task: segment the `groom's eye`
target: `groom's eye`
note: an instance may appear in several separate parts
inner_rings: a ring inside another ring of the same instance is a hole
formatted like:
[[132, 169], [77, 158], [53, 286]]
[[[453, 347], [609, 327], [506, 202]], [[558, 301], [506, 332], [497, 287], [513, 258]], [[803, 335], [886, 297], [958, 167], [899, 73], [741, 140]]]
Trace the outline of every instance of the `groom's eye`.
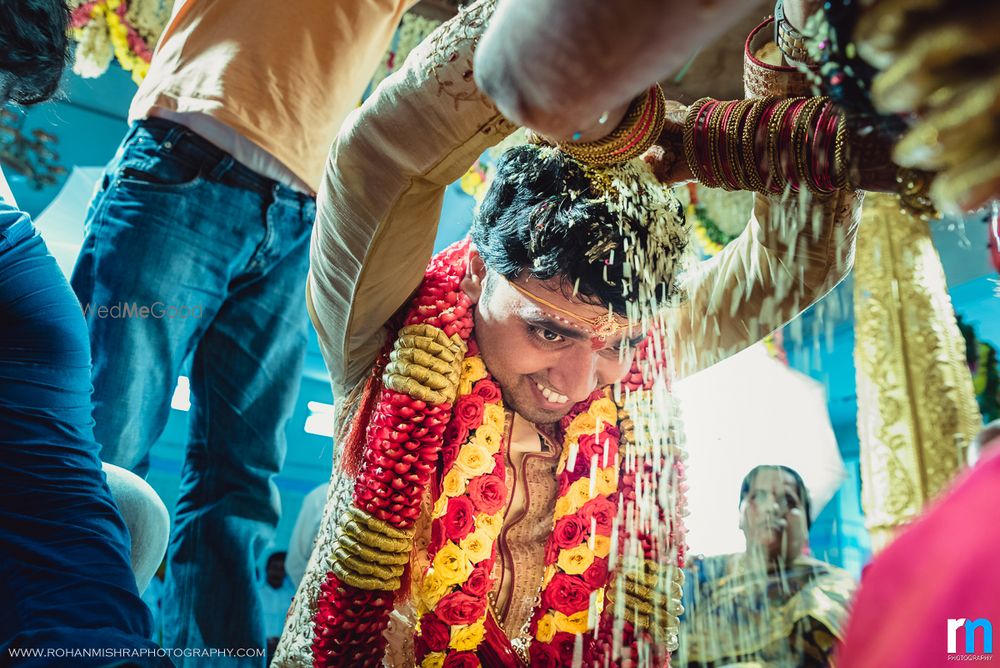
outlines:
[[557, 343], [563, 341], [564, 337], [557, 333], [543, 327], [534, 326], [530, 326], [530, 329], [535, 336], [544, 341], [550, 343]]

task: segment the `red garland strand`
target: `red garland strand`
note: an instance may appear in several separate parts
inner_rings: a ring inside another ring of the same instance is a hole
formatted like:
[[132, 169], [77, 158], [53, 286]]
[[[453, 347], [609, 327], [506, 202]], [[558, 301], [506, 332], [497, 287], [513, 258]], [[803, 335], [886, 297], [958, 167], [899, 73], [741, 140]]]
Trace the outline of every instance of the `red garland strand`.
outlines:
[[[451, 418], [452, 404], [432, 405], [382, 387], [366, 433], [366, 443], [357, 475], [353, 498], [357, 507], [401, 530], [413, 528], [420, 511], [420, 503], [440, 457], [444, 435]], [[395, 592], [363, 590], [344, 584], [330, 571], [320, 589], [314, 621], [313, 665], [319, 668], [331, 666], [380, 666], [386, 643], [383, 633], [394, 605]], [[468, 242], [459, 242], [432, 259], [423, 282], [407, 313], [405, 324], [430, 324], [467, 342], [472, 332], [472, 304], [458, 286], [464, 274], [464, 259]], [[610, 606], [606, 606], [598, 627], [597, 639], [588, 644], [587, 657], [611, 656], [614, 621]], [[684, 540], [680, 512], [669, 520], [672, 544], [678, 547], [678, 566], [684, 566]], [[640, 350], [633, 369], [623, 384], [628, 390], [649, 389], [649, 383], [638, 369], [646, 351]], [[622, 503], [635, 503], [635, 475], [621, 472], [619, 487]], [[634, 630], [627, 623], [621, 646], [635, 651]], [[673, 483], [681, 493], [683, 463], [673, 461]], [[650, 536], [639, 536], [648, 558], [656, 560]], [[652, 484], [652, 466], [643, 471], [647, 486]], [[669, 665], [669, 655], [664, 652], [662, 665]]]
[[[434, 406], [393, 390], [382, 388], [367, 428], [365, 445], [356, 479], [353, 498], [356, 507], [399, 529], [410, 530], [419, 516], [421, 500], [440, 456], [444, 432], [451, 417], [452, 404], [446, 403]], [[386, 643], [383, 633], [394, 603], [395, 592], [362, 590], [340, 582], [333, 572], [329, 572], [318, 596], [313, 649], [313, 665], [317, 668], [340, 666], [381, 666]], [[421, 285], [407, 312], [404, 325], [427, 324], [440, 328], [449, 336], [458, 335], [464, 342], [472, 335], [472, 303], [460, 289], [469, 242], [463, 241], [453, 245], [432, 259]]]
[[[591, 665], [613, 666], [638, 665], [638, 647], [636, 630], [631, 623], [624, 620], [620, 635], [615, 631], [616, 621], [612, 605], [607, 604], [602, 612], [598, 625], [596, 637], [591, 645]], [[670, 483], [675, 491], [674, 516], [660, 519], [669, 522], [669, 545], [675, 547], [677, 552], [676, 567], [684, 568], [686, 549], [686, 531], [683, 524], [685, 477], [684, 462], [675, 456], [672, 463], [672, 479]], [[648, 391], [652, 389], [652, 374], [644, 374], [642, 369], [652, 363], [648, 349], [650, 336], [638, 346], [632, 368], [620, 385], [625, 392]], [[622, 458], [619, 480], [620, 507], [628, 508], [636, 504], [636, 471], [626, 471], [626, 461]], [[645, 558], [661, 564], [664, 560], [653, 549], [654, 539], [648, 532], [640, 531], [636, 536], [643, 548]], [[654, 645], [656, 667], [670, 668], [670, 654], [664, 647]], [[655, 474], [651, 463], [647, 463], [642, 472], [644, 489], [655, 489]], [[623, 526], [618, 541], [618, 559], [620, 564], [629, 536], [628, 527]], [[624, 655], [619, 660], [613, 660], [616, 641]]]

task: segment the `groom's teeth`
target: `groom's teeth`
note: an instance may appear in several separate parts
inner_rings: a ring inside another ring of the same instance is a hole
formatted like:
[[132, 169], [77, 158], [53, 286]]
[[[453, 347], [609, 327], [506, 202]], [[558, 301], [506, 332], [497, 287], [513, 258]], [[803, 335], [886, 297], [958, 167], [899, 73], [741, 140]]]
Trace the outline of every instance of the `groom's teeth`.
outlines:
[[536, 382], [536, 385], [545, 398], [552, 403], [564, 403], [568, 401], [568, 397], [555, 392], [546, 387], [541, 384]]

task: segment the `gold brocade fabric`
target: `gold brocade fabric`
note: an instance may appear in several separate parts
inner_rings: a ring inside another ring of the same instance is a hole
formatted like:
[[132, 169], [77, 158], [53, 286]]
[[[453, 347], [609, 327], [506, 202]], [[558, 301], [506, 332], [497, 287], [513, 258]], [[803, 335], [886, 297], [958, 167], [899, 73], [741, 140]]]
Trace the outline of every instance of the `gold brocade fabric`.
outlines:
[[686, 612], [681, 622], [680, 647], [673, 665], [713, 668], [725, 666], [767, 666], [773, 668], [827, 666], [833, 646], [841, 637], [855, 583], [850, 573], [817, 560], [801, 556], [786, 572], [769, 574], [745, 569], [743, 553], [697, 560], [688, 570], [685, 597]]
[[545, 547], [553, 527], [553, 513], [558, 490], [556, 472], [559, 452], [556, 446], [540, 436], [533, 426], [515, 415], [508, 452], [506, 480], [510, 502], [497, 546], [499, 551], [495, 575], [498, 580], [494, 592], [494, 610], [501, 627], [517, 647], [518, 641], [526, 648], [530, 637], [526, 627], [536, 606], [545, 568]]
[[932, 243], [928, 223], [901, 211], [897, 197], [872, 193], [867, 196], [858, 237], [855, 273], [855, 355], [857, 374], [858, 418], [862, 474], [862, 501], [874, 548], [879, 549], [889, 542], [894, 530], [916, 517], [928, 501], [946, 487], [965, 461], [965, 450], [981, 423], [971, 378], [965, 360], [964, 342], [957, 326], [941, 263]]
[[806, 75], [793, 66], [781, 65], [781, 52], [769, 41], [773, 39], [773, 18], [769, 18], [757, 26], [751, 33], [747, 40], [744, 51], [744, 86], [747, 98], [757, 98], [771, 96], [791, 97], [801, 95], [809, 95], [811, 88]]

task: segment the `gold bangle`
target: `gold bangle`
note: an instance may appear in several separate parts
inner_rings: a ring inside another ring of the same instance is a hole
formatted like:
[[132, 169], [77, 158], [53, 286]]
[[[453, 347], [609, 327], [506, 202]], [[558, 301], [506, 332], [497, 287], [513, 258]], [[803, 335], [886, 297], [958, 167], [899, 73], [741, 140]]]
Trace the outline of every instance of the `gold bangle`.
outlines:
[[847, 132], [846, 115], [840, 112], [836, 128], [836, 133], [834, 143], [834, 162], [833, 167], [834, 182], [837, 188], [850, 188], [849, 179], [849, 169], [847, 151]]
[[579, 161], [589, 163], [593, 160], [600, 158], [614, 149], [628, 134], [632, 130], [647, 108], [649, 97], [648, 92], [635, 98], [630, 104], [625, 116], [616, 128], [606, 136], [592, 142], [562, 144], [553, 142], [561, 151]]
[[684, 146], [684, 156], [687, 163], [688, 167], [698, 182], [703, 183], [706, 178], [697, 160], [696, 153], [696, 148], [694, 144], [694, 134], [698, 118], [704, 106], [714, 99], [706, 97], [698, 100], [689, 107], [685, 120], [684, 136], [683, 140]]
[[778, 147], [778, 140], [782, 123], [789, 108], [802, 98], [793, 97], [786, 99], [779, 103], [773, 115], [769, 120], [767, 142], [768, 186], [780, 184], [780, 189], [776, 192], [771, 190], [771, 194], [778, 194], [784, 191], [789, 183], [781, 168]]
[[727, 131], [726, 154], [726, 162], [730, 165], [733, 177], [737, 183], [739, 190], [752, 190], [749, 180], [745, 172], [741, 154], [739, 156], [741, 131], [746, 118], [748, 111], [752, 109], [754, 101], [750, 99], [745, 99], [738, 102], [732, 114]]
[[805, 187], [811, 194], [820, 195], [826, 194], [816, 187], [811, 180], [808, 166], [809, 148], [808, 137], [817, 113], [828, 101], [829, 97], [821, 96], [811, 98], [806, 102], [793, 129], [792, 140], [792, 148], [796, 170], [799, 178], [800, 188]]
[[666, 122], [666, 99], [661, 87], [656, 85], [632, 102], [624, 120], [607, 136], [594, 142], [572, 144], [556, 144], [562, 151], [578, 161], [594, 166], [608, 166], [629, 161], [645, 153], [660, 137]]
[[712, 110], [707, 120], [708, 136], [708, 147], [709, 163], [714, 176], [713, 183], [705, 183], [706, 186], [726, 189], [720, 158], [719, 143], [722, 121], [729, 103], [719, 101]]
[[755, 149], [756, 139], [760, 120], [767, 107], [777, 101], [777, 96], [770, 96], [765, 98], [753, 99], [750, 111], [747, 117], [741, 137], [742, 143], [742, 163], [751, 191], [767, 194], [766, 185], [760, 175], [759, 166]]

